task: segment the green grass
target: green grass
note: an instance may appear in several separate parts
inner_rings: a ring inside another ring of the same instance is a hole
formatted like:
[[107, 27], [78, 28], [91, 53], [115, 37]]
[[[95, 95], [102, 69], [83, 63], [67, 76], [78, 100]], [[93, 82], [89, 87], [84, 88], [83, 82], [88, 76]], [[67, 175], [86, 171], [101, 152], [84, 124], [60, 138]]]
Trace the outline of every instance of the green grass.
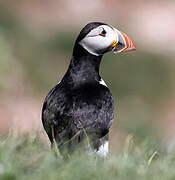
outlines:
[[116, 154], [112, 154], [105, 160], [100, 159], [92, 155], [75, 155], [67, 162], [63, 161], [60, 157], [56, 157], [49, 147], [48, 143], [43, 143], [37, 134], [35, 135], [29, 135], [15, 136], [9, 135], [9, 137], [0, 139], [0, 180], [65, 180], [63, 179], [70, 180], [74, 179], [79, 180], [84, 180], [94, 179], [105, 180], [109, 179], [111, 180], [115, 179], [128, 180], [141, 180], [151, 179], [158, 180], [164, 180], [175, 179], [175, 173], [174, 169], [175, 165], [175, 152], [168, 153], [162, 152], [156, 152], [155, 149], [151, 149], [151, 147], [147, 141], [138, 145], [133, 142], [133, 138], [130, 136], [126, 139], [126, 143], [124, 149]]

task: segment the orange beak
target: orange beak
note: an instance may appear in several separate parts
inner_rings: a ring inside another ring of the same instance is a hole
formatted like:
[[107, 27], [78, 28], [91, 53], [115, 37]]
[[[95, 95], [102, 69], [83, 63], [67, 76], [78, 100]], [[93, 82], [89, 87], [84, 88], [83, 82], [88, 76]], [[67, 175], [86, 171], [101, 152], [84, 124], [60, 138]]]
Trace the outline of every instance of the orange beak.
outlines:
[[120, 52], [126, 52], [134, 50], [136, 50], [136, 48], [133, 42], [125, 33], [121, 32], [121, 33], [123, 36], [126, 42], [126, 46], [125, 49], [124, 49]]
[[118, 38], [118, 41], [116, 45], [115, 44], [115, 48], [114, 46], [111, 47], [114, 47], [113, 52], [114, 50], [114, 53], [126, 52], [134, 50], [136, 50], [136, 48], [133, 42], [126, 34], [122, 32], [117, 30], [117, 28], [116, 30], [115, 28], [116, 34], [118, 36], [117, 40]]

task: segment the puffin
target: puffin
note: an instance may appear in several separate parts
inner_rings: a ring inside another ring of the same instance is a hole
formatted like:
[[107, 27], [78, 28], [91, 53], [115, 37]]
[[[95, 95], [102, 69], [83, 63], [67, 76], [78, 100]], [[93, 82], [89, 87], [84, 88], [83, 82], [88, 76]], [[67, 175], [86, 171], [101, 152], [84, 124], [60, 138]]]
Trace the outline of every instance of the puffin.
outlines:
[[44, 129], [46, 132], [51, 143], [51, 147], [55, 146], [63, 157], [69, 157], [74, 152], [79, 149], [82, 151], [87, 151], [91, 150], [101, 157], [107, 157], [109, 150], [109, 133], [114, 117], [114, 104], [111, 92], [99, 74], [100, 63], [104, 54], [111, 51], [115, 53], [120, 53], [135, 50], [136, 48], [132, 40], [123, 32], [105, 23], [99, 22], [90, 22], [80, 32], [75, 42], [71, 59], [67, 71], [59, 83], [49, 91], [44, 101], [42, 111], [42, 121]]

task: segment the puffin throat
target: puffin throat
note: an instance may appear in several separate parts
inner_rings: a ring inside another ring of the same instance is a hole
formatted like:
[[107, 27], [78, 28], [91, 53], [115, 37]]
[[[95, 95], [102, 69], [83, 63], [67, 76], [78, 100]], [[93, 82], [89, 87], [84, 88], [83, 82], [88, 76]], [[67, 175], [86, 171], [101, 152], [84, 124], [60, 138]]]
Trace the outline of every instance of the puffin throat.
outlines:
[[100, 77], [99, 72], [100, 64], [102, 57], [103, 56], [96, 56], [86, 51], [81, 45], [77, 44], [76, 44], [74, 48], [73, 53], [69, 67], [63, 79], [66, 79], [68, 83], [74, 86], [75, 86], [87, 83], [95, 83], [99, 82], [101, 78]]

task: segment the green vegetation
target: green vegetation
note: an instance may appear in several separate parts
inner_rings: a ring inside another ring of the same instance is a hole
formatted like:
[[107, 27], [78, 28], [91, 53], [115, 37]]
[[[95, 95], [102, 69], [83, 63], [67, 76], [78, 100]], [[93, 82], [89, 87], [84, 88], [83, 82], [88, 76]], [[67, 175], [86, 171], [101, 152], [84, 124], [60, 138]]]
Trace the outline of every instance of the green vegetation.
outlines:
[[115, 154], [111, 154], [106, 160], [99, 159], [92, 155], [75, 155], [68, 161], [63, 161], [60, 157], [56, 157], [53, 152], [50, 151], [48, 144], [42, 142], [38, 135], [13, 136], [9, 135], [6, 139], [1, 138], [0, 143], [0, 179], [3, 180], [54, 180], [65, 180], [63, 179], [70, 180], [74, 179], [78, 180], [91, 179], [91, 180], [95, 179], [104, 180], [111, 179], [132, 180], [130, 179], [138, 180], [142, 179], [143, 180], [152, 179], [157, 180], [171, 180], [175, 178], [175, 173], [174, 169], [175, 163], [175, 152], [168, 153], [162, 152], [158, 152], [154, 149], [150, 145], [147, 140], [138, 145], [135, 144], [132, 137], [130, 136], [127, 137], [125, 147], [119, 152]]
[[[93, 156], [75, 155], [68, 161], [64, 162], [60, 157], [56, 157], [53, 152], [51, 152], [48, 144], [43, 142], [38, 134], [22, 135], [10, 135], [6, 138], [0, 136], [0, 180], [62, 180], [67, 179], [74, 180], [91, 180], [95, 179], [104, 180], [111, 180], [115, 179], [128, 180], [175, 180], [175, 152], [167, 153], [165, 149], [169, 149], [168, 142], [166, 148], [162, 144], [165, 139], [167, 131], [171, 131], [169, 119], [166, 114], [173, 116], [171, 108], [175, 105], [170, 103], [174, 97], [175, 87], [175, 62], [169, 53], [162, 50], [162, 55], [156, 54], [154, 50], [139, 47], [140, 42], [144, 44], [144, 38], [139, 42], [135, 42], [137, 48], [136, 52], [126, 54], [114, 55], [111, 53], [105, 54], [100, 67], [101, 75], [112, 92], [116, 110], [115, 113], [115, 119], [111, 131], [111, 154], [109, 158], [104, 161]], [[24, 98], [27, 105], [31, 96], [41, 105], [47, 93], [56, 83], [60, 81], [68, 66], [72, 52], [73, 44], [81, 28], [74, 29], [71, 27], [66, 30], [61, 26], [54, 30], [44, 31], [44, 29], [28, 27], [23, 18], [20, 20], [15, 12], [0, 4], [0, 96], [4, 97], [4, 102], [1, 101], [1, 117], [1, 122], [6, 122], [13, 124], [7, 120], [17, 118], [13, 113], [13, 107], [17, 106], [18, 99]], [[28, 111], [29, 106], [19, 108], [22, 114]], [[30, 122], [25, 119], [22, 120], [28, 123], [32, 124], [32, 118]], [[171, 135], [168, 140], [170, 143], [173, 138]], [[125, 139], [126, 134], [132, 134], [134, 138], [130, 135]], [[117, 147], [124, 142], [124, 146]], [[21, 119], [21, 113], [17, 116]], [[3, 123], [1, 132], [3, 135]], [[17, 97], [14, 100], [11, 96]]]

